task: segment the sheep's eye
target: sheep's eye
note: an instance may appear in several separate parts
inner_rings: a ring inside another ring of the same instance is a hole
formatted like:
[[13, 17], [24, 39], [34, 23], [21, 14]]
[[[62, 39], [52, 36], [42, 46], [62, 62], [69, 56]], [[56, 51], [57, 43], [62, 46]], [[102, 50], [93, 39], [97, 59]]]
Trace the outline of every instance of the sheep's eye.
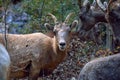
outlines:
[[60, 23], [56, 22], [55, 25], [58, 25]]

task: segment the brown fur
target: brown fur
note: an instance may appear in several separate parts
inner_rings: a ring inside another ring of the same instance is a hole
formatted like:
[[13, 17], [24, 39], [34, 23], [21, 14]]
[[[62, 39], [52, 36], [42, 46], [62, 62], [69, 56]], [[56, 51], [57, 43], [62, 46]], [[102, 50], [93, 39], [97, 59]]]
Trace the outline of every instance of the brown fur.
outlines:
[[[72, 14], [71, 12], [66, 18], [64, 22], [62, 23], [58, 23], [56, 18], [54, 15], [50, 14], [49, 15], [54, 19], [55, 25], [53, 30], [54, 36], [55, 37], [51, 37], [46, 35], [42, 33], [37, 33], [20, 35], [14, 34], [8, 34], [6, 35], [7, 41], [4, 37], [4, 35], [0, 34], [0, 43], [2, 43], [5, 47], [6, 43], [4, 42], [7, 42], [7, 50], [9, 53], [11, 60], [12, 64], [11, 62], [10, 72], [11, 71], [10, 77], [13, 78], [23, 78], [28, 76], [29, 80], [37, 80], [39, 76], [45, 75], [49, 75], [59, 64], [59, 63], [63, 61], [67, 53], [67, 50], [69, 45], [71, 30], [74, 27], [78, 24], [78, 21], [76, 19], [70, 26], [67, 24], [69, 19]], [[47, 26], [45, 27], [50, 27], [48, 26]]]
[[[39, 76], [41, 76], [43, 75], [42, 71], [44, 70], [45, 73], [43, 74], [48, 75], [58, 66], [59, 63], [63, 61], [66, 55], [67, 49], [63, 51], [60, 51], [58, 47], [58, 43], [55, 36], [52, 38], [45, 35], [41, 33], [34, 33], [32, 34], [19, 35], [15, 34], [7, 34], [7, 42], [8, 44], [7, 49], [10, 55], [12, 64], [11, 65], [11, 73], [10, 77], [13, 78], [21, 78], [25, 77], [30, 76], [30, 78], [34, 79], [38, 79], [36, 78], [39, 74]], [[5, 43], [3, 34], [0, 34], [0, 43], [2, 43], [5, 47]], [[33, 78], [31, 77], [36, 76], [35, 78]], [[69, 41], [70, 40], [66, 41], [69, 42]], [[68, 44], [67, 42], [66, 44]], [[67, 46], [68, 48], [68, 45]]]
[[[39, 69], [43, 69], [54, 70], [60, 62], [64, 59], [66, 55], [66, 51], [63, 52], [59, 51], [59, 50], [56, 43], [55, 37], [53, 38], [51, 38], [41, 33], [34, 33], [34, 34], [18, 35], [12, 34], [8, 34], [7, 37], [8, 47], [8, 51], [10, 55], [12, 63], [11, 70], [13, 69], [14, 71], [11, 71], [12, 73], [11, 72], [11, 77], [14, 78], [18, 77], [21, 78], [27, 76], [28, 76], [27, 72], [20, 68], [24, 68], [26, 66], [21, 66], [19, 67], [18, 65], [22, 64], [20, 63], [26, 61], [31, 61], [31, 65], [34, 66], [35, 66], [32, 70], [33, 74], [35, 70], [39, 71]], [[2, 34], [0, 34], [0, 44], [1, 42], [4, 46], [4, 42], [3, 39], [4, 41]], [[14, 68], [14, 67], [12, 66], [17, 66], [17, 67], [15, 71]], [[14, 75], [18, 73], [19, 73], [18, 75]], [[16, 70], [17, 73], [15, 73]]]

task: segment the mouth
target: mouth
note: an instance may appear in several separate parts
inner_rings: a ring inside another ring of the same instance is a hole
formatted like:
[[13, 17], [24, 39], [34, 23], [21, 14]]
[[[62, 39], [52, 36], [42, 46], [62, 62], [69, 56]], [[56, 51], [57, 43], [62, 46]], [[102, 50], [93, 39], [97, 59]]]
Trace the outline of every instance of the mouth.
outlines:
[[65, 46], [59, 46], [59, 48], [61, 51], [65, 51], [66, 47], [65, 49]]

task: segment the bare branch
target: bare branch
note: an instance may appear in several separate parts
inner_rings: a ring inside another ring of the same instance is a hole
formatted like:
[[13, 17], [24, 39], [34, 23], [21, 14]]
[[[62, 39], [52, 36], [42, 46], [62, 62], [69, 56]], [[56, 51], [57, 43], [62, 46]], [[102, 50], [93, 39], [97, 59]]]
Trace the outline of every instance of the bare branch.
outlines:
[[78, 0], [78, 5], [80, 9], [82, 6], [82, 1], [80, 0]]

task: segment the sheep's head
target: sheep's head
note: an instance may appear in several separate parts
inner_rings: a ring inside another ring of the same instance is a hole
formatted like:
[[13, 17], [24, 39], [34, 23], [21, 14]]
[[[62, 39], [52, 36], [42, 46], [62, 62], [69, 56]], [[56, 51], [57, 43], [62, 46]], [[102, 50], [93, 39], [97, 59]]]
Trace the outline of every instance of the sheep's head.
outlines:
[[68, 21], [70, 17], [72, 14], [71, 12], [66, 18], [65, 21], [60, 23], [58, 22], [57, 21], [56, 17], [54, 15], [50, 14], [49, 15], [53, 18], [55, 25], [53, 30], [54, 36], [56, 39], [57, 44], [59, 48], [59, 50], [63, 51], [66, 50], [67, 47], [69, 43], [70, 39], [71, 30], [77, 25], [78, 21], [76, 20], [75, 19], [71, 25], [67, 23], [69, 22]]

